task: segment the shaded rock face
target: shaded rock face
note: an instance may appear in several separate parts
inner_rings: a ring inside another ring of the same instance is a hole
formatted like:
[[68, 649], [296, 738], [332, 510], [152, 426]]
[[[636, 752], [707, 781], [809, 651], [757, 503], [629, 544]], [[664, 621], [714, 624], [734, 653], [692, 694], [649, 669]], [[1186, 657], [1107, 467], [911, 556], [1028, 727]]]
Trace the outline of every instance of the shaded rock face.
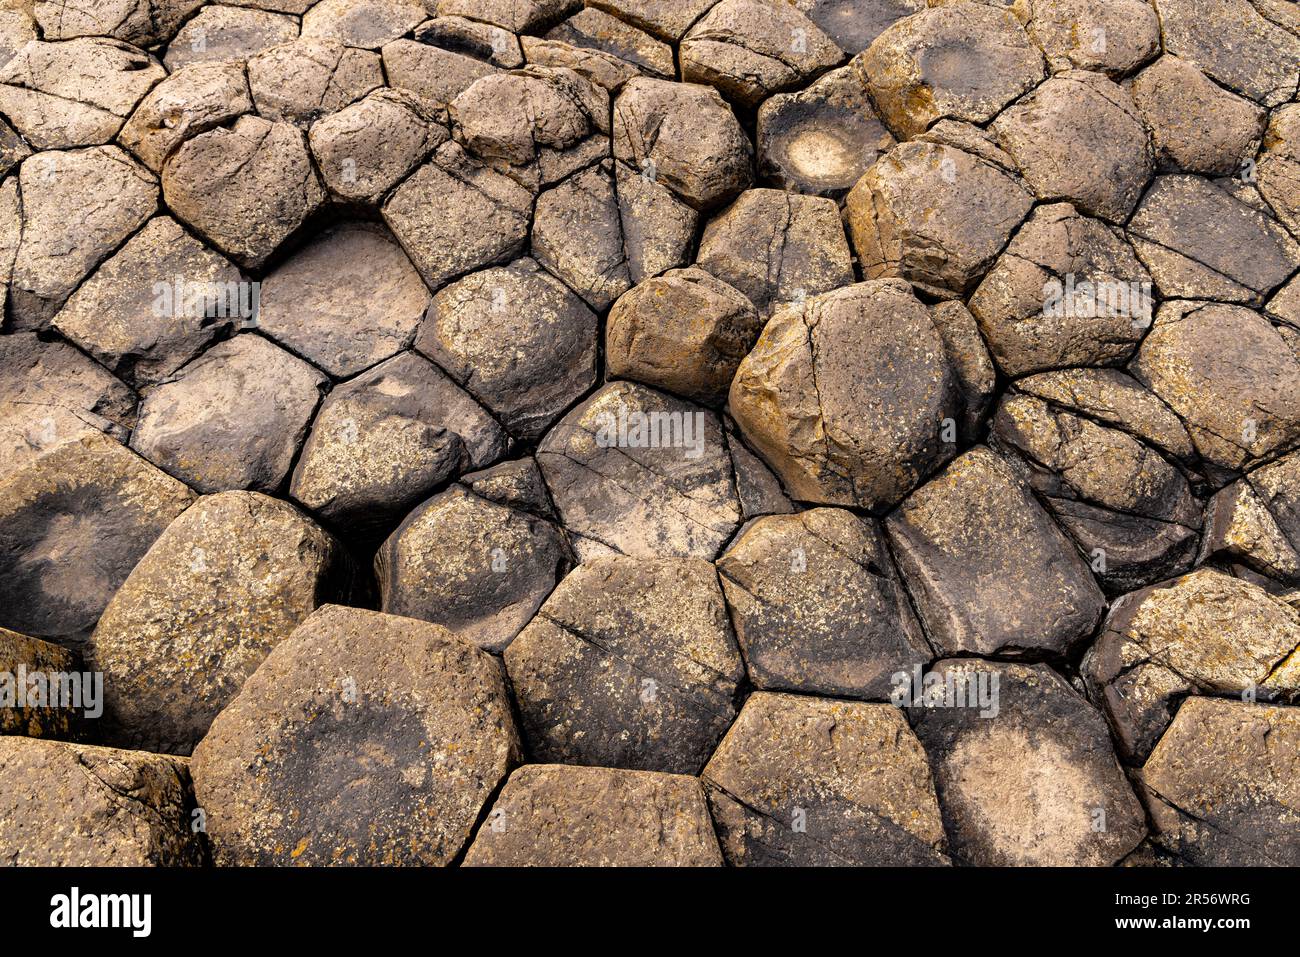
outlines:
[[1235, 695], [1266, 701], [1291, 702], [1300, 696], [1300, 617], [1294, 609], [1255, 585], [1203, 567], [1187, 575], [1127, 595], [1113, 607], [1102, 634], [1085, 662], [1084, 674], [1093, 695], [1103, 704], [1126, 756], [1136, 762], [1147, 759], [1186, 695]]
[[7, 785], [0, 796], [0, 857], [11, 865], [53, 867], [87, 867], [198, 866], [207, 862], [203, 841], [191, 827], [195, 807], [187, 761], [169, 756], [21, 737], [0, 736], [0, 767]]
[[251, 492], [229, 492], [200, 498], [158, 537], [108, 604], [92, 636], [88, 653], [91, 665], [104, 673], [106, 741], [167, 753], [188, 754], [274, 646], [321, 603], [349, 598], [353, 573], [349, 558], [335, 539], [289, 504]]
[[579, 556], [619, 553], [644, 558], [659, 555], [713, 559], [740, 522], [740, 508], [721, 427], [716, 413], [634, 383], [610, 383], [563, 418], [538, 445], [537, 459], [563, 523], [574, 537]]
[[929, 661], [931, 654], [876, 523], [840, 509], [816, 508], [793, 515], [766, 516], [747, 526], [716, 564], [752, 681], [758, 688], [882, 700], [889, 696], [892, 675]]
[[586, 561], [563, 580], [532, 621], [505, 651], [505, 661], [519, 708], [525, 743], [535, 761], [697, 774], [735, 715], [734, 698], [744, 672], [714, 567], [701, 559], [637, 559], [618, 557]]
[[986, 448], [978, 447], [959, 457], [936, 479], [915, 492], [885, 521], [891, 545], [929, 638], [937, 652], [1026, 657], [1064, 656], [1092, 633], [1106, 606], [1103, 596], [1079, 552], [1005, 462]]
[[453, 488], [430, 499], [408, 516], [380, 549], [375, 560], [384, 612], [440, 623], [467, 640], [496, 653], [506, 649], [569, 569], [569, 551], [563, 535], [552, 523], [513, 508], [486, 500], [461, 488]]
[[753, 694], [702, 774], [725, 858], [733, 866], [931, 866], [947, 864], [947, 846], [931, 775], [921, 747], [902, 713], [892, 706], [760, 692]]
[[1151, 815], [1154, 841], [1188, 863], [1203, 866], [1294, 866], [1300, 858], [1296, 816], [1297, 756], [1300, 752], [1300, 709], [1205, 698], [1189, 698], [1141, 771], [1140, 782]]
[[216, 863], [240, 865], [443, 865], [451, 862], [466, 843], [486, 801], [520, 755], [500, 664], [438, 625], [327, 604], [309, 616], [268, 655], [196, 747], [192, 765], [197, 799], [207, 815], [208, 833]]
[[908, 708], [917, 736], [931, 757], [940, 804], [955, 860], [979, 866], [1111, 866], [1126, 856], [1147, 835], [1143, 811], [1112, 750], [1104, 719], [1061, 676], [1045, 665], [1004, 664], [960, 659], [937, 662], [924, 703]]
[[[770, 320], [753, 351], [743, 360], [731, 387], [729, 405], [744, 435], [769, 462], [796, 498], [825, 504], [887, 507], [897, 502], [955, 452], [955, 418], [962, 408], [957, 383], [930, 315], [905, 282], [886, 280], [857, 284], [784, 308]], [[944, 419], [952, 420], [951, 441], [944, 441]]]
[[723, 864], [701, 784], [694, 777], [653, 772], [554, 765], [533, 765], [518, 769], [510, 777], [465, 857], [465, 866], [614, 866], [705, 867]]
[[830, 72], [801, 92], [770, 96], [759, 108], [757, 118], [757, 160], [760, 175], [783, 190], [838, 199], [857, 182], [878, 156], [895, 144], [892, 136], [876, 114], [861, 76], [849, 66]]
[[93, 626], [136, 563], [176, 517], [190, 505], [194, 497], [191, 490], [106, 436], [92, 430], [80, 438], [57, 445], [0, 482], [0, 625], [34, 635], [55, 638], [82, 635]]

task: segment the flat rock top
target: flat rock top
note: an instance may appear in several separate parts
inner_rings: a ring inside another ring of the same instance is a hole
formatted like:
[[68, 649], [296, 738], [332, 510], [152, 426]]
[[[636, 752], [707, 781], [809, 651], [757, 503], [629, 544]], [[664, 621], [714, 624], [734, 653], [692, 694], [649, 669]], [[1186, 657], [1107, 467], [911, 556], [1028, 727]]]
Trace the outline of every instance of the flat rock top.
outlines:
[[[1295, 864], [1300, 831], [1291, 744], [1300, 703], [1300, 15], [1284, 0], [42, 0], [0, 9], [0, 732], [0, 765], [45, 776], [0, 792], [0, 862], [577, 865]], [[101, 710], [18, 696], [4, 666], [103, 677]]]

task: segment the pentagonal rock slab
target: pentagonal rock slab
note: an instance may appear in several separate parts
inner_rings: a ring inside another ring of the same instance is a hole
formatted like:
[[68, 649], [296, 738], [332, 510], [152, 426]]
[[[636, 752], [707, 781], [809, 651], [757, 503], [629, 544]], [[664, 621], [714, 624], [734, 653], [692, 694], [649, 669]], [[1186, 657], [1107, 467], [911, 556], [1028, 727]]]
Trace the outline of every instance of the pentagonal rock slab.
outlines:
[[1056, 72], [1074, 68], [1099, 72], [1115, 76], [1127, 74], [1159, 53], [1161, 48], [1160, 23], [1155, 11], [1146, 0], [1109, 0], [1099, 3], [1088, 0], [1017, 0], [1014, 11], [1024, 24], [1030, 37], [1045, 52], [1050, 70]]
[[443, 865], [451, 862], [469, 838], [482, 807], [520, 754], [502, 668], [489, 656], [436, 625], [328, 604], [314, 612], [271, 652], [215, 721], [195, 751], [192, 765], [197, 799], [204, 809], [215, 862], [230, 865]]
[[105, 435], [92, 431], [81, 438], [58, 445], [0, 482], [0, 624], [28, 634], [53, 637], [76, 636], [90, 629], [131, 570], [172, 520], [190, 505], [194, 497], [190, 490]]
[[944, 473], [914, 493], [885, 522], [893, 551], [933, 646], [941, 654], [967, 653], [1030, 656], [1064, 654], [1091, 634], [1106, 607], [1102, 593], [1075, 548], [1001, 458], [979, 446], [954, 461]]
[[620, 212], [615, 190], [612, 165], [607, 162], [581, 171], [539, 196], [535, 207], [531, 250], [538, 261], [578, 293], [593, 309], [603, 312], [632, 285], [623, 239]]
[[247, 64], [249, 87], [259, 114], [270, 121], [286, 121], [305, 127], [317, 119], [343, 108], [385, 84], [379, 54], [351, 48], [335, 40], [305, 37], [294, 41], [272, 47], [250, 58]]
[[931, 775], [922, 749], [903, 716], [894, 706], [760, 692], [752, 695], [703, 773], [724, 856], [732, 866], [930, 866], [946, 864], [946, 842]]
[[626, 383], [610, 383], [560, 421], [538, 446], [537, 459], [566, 528], [580, 538], [574, 543], [580, 555], [621, 553], [644, 558], [667, 556], [713, 558], [738, 525], [741, 514], [717, 414], [642, 386]]
[[1221, 554], [1243, 561], [1264, 575], [1287, 584], [1300, 584], [1300, 453], [1292, 453], [1277, 461], [1253, 470], [1243, 478], [1216, 493], [1208, 504], [1200, 560]]
[[91, 3], [70, 2], [66, 0], [36, 0], [33, 12], [45, 38], [49, 40], [68, 39], [85, 36], [108, 36], [142, 47], [149, 47], [169, 40], [184, 20], [202, 5], [203, 0], [101, 0]]
[[934, 767], [938, 793], [955, 858], [976, 866], [1112, 866], [1134, 849], [1146, 835], [1144, 813], [1114, 755], [1104, 719], [1051, 668], [960, 659], [938, 662], [921, 689], [914, 689], [909, 715]]
[[1082, 212], [1114, 222], [1123, 222], [1134, 209], [1154, 169], [1154, 153], [1151, 138], [1131, 97], [1120, 87], [1100, 74], [1083, 71], [1070, 71], [1052, 77], [998, 117], [991, 127], [1000, 146], [1013, 156], [1027, 182], [1041, 200], [1063, 200], [1074, 204]]
[[1241, 171], [1242, 163], [1254, 154], [1262, 133], [1266, 114], [1259, 106], [1218, 86], [1192, 65], [1174, 56], [1166, 55], [1137, 75], [1129, 86], [1135, 105], [1152, 131], [1158, 167], [1163, 170], [1178, 170], [1209, 175], [1230, 175]]
[[1184, 696], [1194, 694], [1237, 694], [1248, 692], [1265, 700], [1286, 701], [1300, 697], [1300, 614], [1259, 587], [1209, 568], [1200, 568], [1190, 574], [1129, 594], [1114, 605], [1102, 634], [1084, 662], [1083, 673], [1095, 698], [1105, 707], [1125, 757], [1138, 762], [1146, 759], [1167, 727]]
[[1221, 469], [1239, 469], [1291, 444], [1300, 433], [1300, 360], [1273, 326], [1257, 313], [1243, 307], [1214, 303], [1172, 302], [1162, 305], [1153, 328], [1132, 363], [1133, 373], [1182, 418], [1199, 452], [1208, 463]]
[[305, 13], [302, 20], [302, 33], [304, 37], [325, 37], [344, 43], [351, 48], [377, 49], [387, 42], [398, 38], [409, 32], [427, 17], [426, 6], [418, 0], [321, 0]]
[[328, 380], [326, 376], [298, 358], [251, 332], [215, 345], [167, 381], [151, 389], [141, 404], [138, 425], [132, 437], [132, 447], [158, 466], [202, 492], [244, 489], [274, 492], [288, 474]]
[[1118, 369], [1086, 368], [1046, 372], [1018, 379], [1016, 389], [1043, 399], [1057, 406], [1075, 411], [1102, 424], [1123, 430], [1180, 462], [1189, 463], [1196, 458], [1195, 449], [1185, 427], [1173, 410], [1135, 379]]
[[1065, 203], [1037, 207], [970, 298], [970, 307], [999, 367], [1010, 377], [1061, 367], [1119, 364], [1131, 357], [1151, 323], [1154, 306], [1151, 277], [1121, 234], [1103, 222], [1082, 215]]
[[752, 146], [726, 103], [710, 87], [639, 78], [626, 83], [614, 104], [614, 156], [673, 191], [692, 207], [708, 210], [725, 202], [750, 185]]
[[383, 217], [430, 287], [437, 288], [464, 273], [513, 257], [527, 239], [534, 197], [509, 177], [473, 162], [457, 144], [447, 142], [437, 150], [432, 160], [419, 168], [392, 193], [383, 208]]
[[657, 181], [653, 164], [646, 165], [637, 172], [622, 161], [615, 164], [615, 185], [622, 230], [622, 243], [630, 279], [635, 284], [672, 268], [687, 265], [695, 242], [700, 213], [684, 202], [670, 189]]
[[293, 232], [323, 203], [325, 196], [312, 165], [303, 134], [289, 123], [271, 123], [256, 116], [242, 116], [231, 129], [218, 128], [194, 137], [176, 150], [162, 168], [163, 195], [174, 214], [211, 240], [219, 249], [247, 268], [259, 268]]
[[103, 365], [139, 388], [155, 384], [174, 374], [217, 337], [227, 335], [242, 317], [239, 313], [240, 304], [251, 304], [251, 289], [240, 298], [241, 273], [225, 259], [189, 235], [173, 218], [160, 215], [149, 222], [82, 284], [52, 321], [54, 328], [96, 358]]
[[930, 661], [931, 652], [915, 618], [877, 525], [841, 509], [817, 508], [791, 515], [768, 516], [747, 526], [716, 564], [752, 681], [758, 688], [882, 700], [888, 696], [893, 674]]
[[539, 518], [483, 499], [457, 486], [430, 499], [407, 517], [376, 554], [376, 569], [384, 612], [432, 621], [451, 629], [466, 640], [497, 653], [505, 649], [529, 621], [569, 567], [569, 551], [559, 528]]
[[381, 230], [359, 224], [348, 224], [322, 235], [281, 265], [265, 279], [261, 289], [258, 324], [265, 333], [336, 378], [348, 378], [392, 356], [411, 343], [429, 297], [421, 278], [399, 246]]
[[598, 318], [573, 292], [527, 257], [505, 266], [482, 270], [446, 286], [434, 297], [415, 342], [416, 348], [439, 363], [454, 379], [483, 402], [512, 434], [525, 441], [539, 437], [566, 408], [595, 383]]
[[466, 470], [483, 467], [505, 453], [508, 437], [483, 409], [427, 360], [409, 351], [388, 360], [332, 391], [321, 406], [292, 477], [289, 492], [300, 503], [340, 527], [364, 535], [383, 530], [448, 479]]
[[[98, 147], [86, 150], [45, 152], [25, 159], [19, 173], [22, 230], [15, 257], [9, 289], [9, 312], [13, 330], [42, 329], [84, 278], [154, 214], [158, 199], [158, 183], [147, 171], [117, 147]], [[82, 210], [77, 217], [68, 216], [69, 209]], [[0, 202], [0, 210], [19, 209]]]
[[529, 67], [507, 73], [497, 73], [480, 79], [455, 98], [448, 108], [458, 141], [470, 152], [534, 188], [555, 183], [602, 156], [609, 156], [609, 105], [606, 91], [586, 81], [571, 71]]
[[309, 134], [310, 146], [325, 185], [334, 196], [349, 202], [376, 206], [387, 193], [449, 136], [447, 129], [438, 123], [419, 98], [403, 90], [383, 89], [314, 123]]
[[299, 34], [299, 24], [297, 18], [259, 9], [241, 9], [235, 6], [208, 4], [180, 30], [168, 46], [164, 61], [170, 73], [189, 65], [204, 62], [218, 62], [248, 58], [264, 50], [297, 38]]
[[1206, 180], [1195, 176], [1173, 175], [1157, 178], [1127, 226], [1135, 249], [1149, 269], [1161, 295], [1166, 298], [1199, 298], [1258, 305], [1300, 266], [1300, 247], [1273, 218]]
[[103, 144], [111, 141], [142, 97], [167, 73], [156, 60], [129, 44], [104, 38], [88, 37], [54, 43], [35, 41], [24, 47], [0, 69], [0, 110], [37, 149], [56, 149]]
[[211, 63], [199, 63], [179, 70], [162, 80], [144, 97], [119, 134], [118, 140], [155, 173], [159, 173], [167, 157], [184, 141], [253, 111], [253, 103], [249, 91], [244, 63], [239, 60]]
[[466, 855], [465, 866], [659, 866], [690, 867], [721, 866], [722, 859], [701, 784], [693, 777], [652, 772], [556, 765], [529, 765], [513, 772]]
[[89, 432], [102, 432], [124, 442], [135, 421], [136, 398], [129, 388], [77, 349], [61, 341], [42, 342], [34, 333], [15, 333], [0, 338], [0, 474], [11, 474], [33, 461], [46, 450]]
[[1069, 412], [1053, 409], [1039, 399], [1022, 395], [1005, 396], [993, 418], [992, 439], [1020, 469], [1021, 473], [1089, 560], [1091, 567], [1108, 590], [1127, 591], [1187, 570], [1195, 557], [1201, 511], [1183, 474], [1147, 445], [1119, 429], [1106, 428]]
[[188, 754], [272, 648], [321, 603], [349, 598], [352, 565], [336, 540], [292, 506], [255, 493], [231, 492], [203, 497], [166, 528], [114, 596], [94, 632], [89, 651], [91, 663], [104, 673], [106, 739], [162, 752]]
[[1300, 60], [1300, 38], [1267, 19], [1247, 0], [1225, 0], [1208, 7], [1191, 0], [1155, 0], [1155, 7], [1160, 17], [1165, 48], [1203, 71], [1223, 85], [1252, 98], [1266, 107], [1278, 106], [1297, 93], [1297, 76], [1291, 65]]
[[956, 450], [942, 435], [944, 419], [955, 419], [962, 409], [957, 385], [940, 337], [928, 313], [906, 284], [893, 279], [855, 284], [780, 310], [769, 322], [753, 351], [742, 361], [730, 391], [730, 409], [747, 440], [766, 458], [796, 498], [814, 502], [875, 508], [895, 504]]
[[589, 7], [581, 10], [549, 31], [545, 36], [545, 40], [565, 44], [578, 49], [595, 51], [630, 67], [629, 77], [641, 74], [667, 79], [675, 79], [676, 69], [672, 47], [658, 40], [634, 26], [602, 11]]
[[710, 563], [697, 559], [638, 560], [621, 557], [587, 561], [568, 575], [504, 654], [531, 756], [540, 761], [696, 774], [735, 715], [733, 700], [745, 669], [732, 635], [716, 573]]

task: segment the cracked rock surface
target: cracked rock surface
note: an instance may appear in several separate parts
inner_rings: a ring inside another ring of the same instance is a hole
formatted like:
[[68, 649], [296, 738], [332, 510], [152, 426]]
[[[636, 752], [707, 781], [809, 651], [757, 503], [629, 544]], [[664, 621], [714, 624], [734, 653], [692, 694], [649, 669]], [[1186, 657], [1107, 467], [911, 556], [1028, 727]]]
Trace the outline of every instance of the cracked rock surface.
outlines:
[[[1300, 859], [1300, 19], [1289, 0], [17, 0], [0, 10], [0, 864], [603, 866], [999, 866], [1296, 865]], [[9, 700], [9, 673], [102, 678], [102, 715], [71, 700]]]

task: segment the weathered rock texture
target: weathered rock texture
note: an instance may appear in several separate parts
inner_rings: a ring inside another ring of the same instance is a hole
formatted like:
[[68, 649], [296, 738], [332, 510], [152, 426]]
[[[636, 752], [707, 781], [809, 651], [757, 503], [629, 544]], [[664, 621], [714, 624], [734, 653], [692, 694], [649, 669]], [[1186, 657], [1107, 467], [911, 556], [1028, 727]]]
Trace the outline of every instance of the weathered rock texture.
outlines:
[[[1300, 660], [1300, 12], [1284, 0], [0, 0], [0, 863], [581, 866], [845, 865], [1296, 865]], [[20, 679], [62, 674], [59, 697], [19, 697]], [[62, 697], [73, 676], [103, 684], [102, 702]]]

